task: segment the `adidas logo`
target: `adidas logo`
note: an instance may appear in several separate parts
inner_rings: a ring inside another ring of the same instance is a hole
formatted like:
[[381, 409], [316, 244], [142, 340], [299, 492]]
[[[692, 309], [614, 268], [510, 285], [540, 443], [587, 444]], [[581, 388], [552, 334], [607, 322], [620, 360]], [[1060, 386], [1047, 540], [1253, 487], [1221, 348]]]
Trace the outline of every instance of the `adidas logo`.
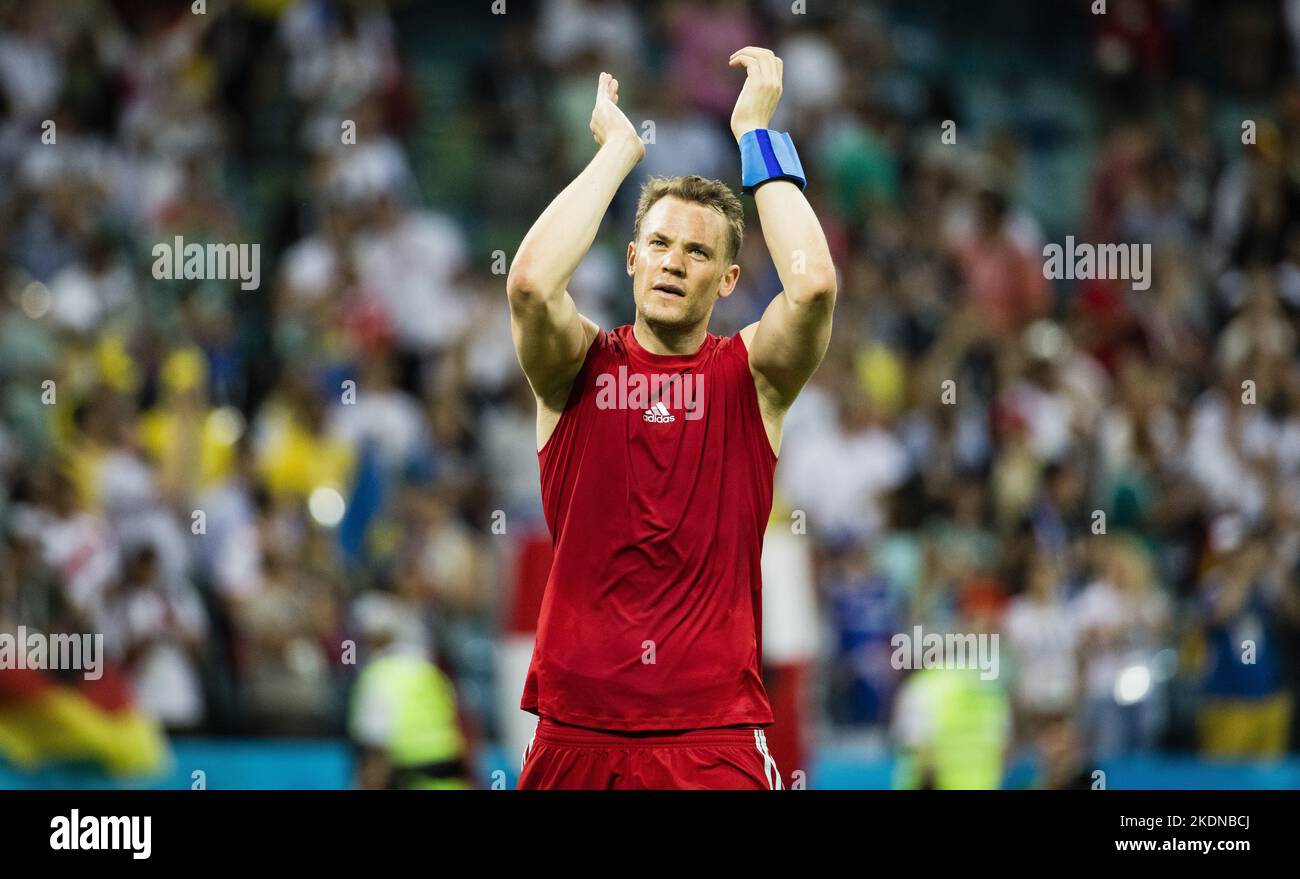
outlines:
[[646, 422], [657, 423], [671, 423], [675, 421], [675, 417], [670, 413], [663, 402], [657, 402], [654, 406], [644, 412], [643, 418]]
[[699, 373], [649, 374], [629, 371], [627, 364], [620, 364], [615, 372], [602, 372], [596, 378], [595, 406], [600, 410], [643, 411], [647, 421], [656, 420], [656, 416], [665, 422], [677, 420], [669, 414], [668, 407], [681, 412], [685, 421], [699, 420], [704, 414], [704, 375]]

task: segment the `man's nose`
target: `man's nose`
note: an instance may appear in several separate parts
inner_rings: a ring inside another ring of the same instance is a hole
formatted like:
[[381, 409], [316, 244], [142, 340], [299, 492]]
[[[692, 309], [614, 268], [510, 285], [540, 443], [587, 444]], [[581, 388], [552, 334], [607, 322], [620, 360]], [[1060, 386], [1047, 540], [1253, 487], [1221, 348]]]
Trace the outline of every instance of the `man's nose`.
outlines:
[[684, 277], [685, 273], [684, 262], [676, 250], [670, 248], [665, 254], [663, 264], [663, 268], [671, 273]]

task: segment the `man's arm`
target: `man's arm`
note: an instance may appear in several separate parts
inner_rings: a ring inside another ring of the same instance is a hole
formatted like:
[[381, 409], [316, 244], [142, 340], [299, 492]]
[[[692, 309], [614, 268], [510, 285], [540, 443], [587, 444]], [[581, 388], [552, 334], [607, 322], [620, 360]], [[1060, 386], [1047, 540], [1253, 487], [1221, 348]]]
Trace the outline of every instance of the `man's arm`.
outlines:
[[[799, 186], [787, 180], [774, 180], [757, 187], [755, 199], [766, 244], [784, 289], [768, 306], [760, 320], [741, 331], [760, 396], [770, 414], [780, 418], [821, 362], [828, 347], [837, 288], [835, 270], [821, 225]], [[747, 47], [732, 55], [730, 65], [746, 67], [747, 77], [731, 119], [732, 129], [738, 142], [747, 131], [767, 127], [781, 94], [782, 61], [767, 49]]]
[[541, 405], [560, 410], [597, 330], [595, 324], [580, 315], [565, 285], [589, 249], [618, 187], [644, 155], [644, 146], [630, 122], [617, 107], [617, 80], [602, 72], [590, 128], [601, 149], [582, 172], [552, 202], [529, 230], [514, 258], [507, 280], [514, 344], [522, 367]]

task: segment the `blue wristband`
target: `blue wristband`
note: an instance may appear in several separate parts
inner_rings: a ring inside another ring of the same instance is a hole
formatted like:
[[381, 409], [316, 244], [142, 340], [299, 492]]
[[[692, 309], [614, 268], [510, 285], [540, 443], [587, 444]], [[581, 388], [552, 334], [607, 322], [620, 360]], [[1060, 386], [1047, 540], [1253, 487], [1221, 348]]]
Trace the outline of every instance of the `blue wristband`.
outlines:
[[742, 186], [746, 192], [751, 192], [765, 182], [780, 179], [791, 180], [805, 190], [807, 183], [802, 166], [790, 136], [786, 133], [768, 129], [755, 129], [744, 133], [739, 142], [742, 166]]

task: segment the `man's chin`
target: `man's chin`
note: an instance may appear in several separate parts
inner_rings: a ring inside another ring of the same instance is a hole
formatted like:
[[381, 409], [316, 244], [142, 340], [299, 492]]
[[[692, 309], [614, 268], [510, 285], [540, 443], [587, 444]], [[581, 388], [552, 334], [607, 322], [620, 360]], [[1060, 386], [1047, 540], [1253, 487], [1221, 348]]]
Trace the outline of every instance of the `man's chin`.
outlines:
[[647, 322], [667, 328], [683, 328], [693, 325], [696, 321], [691, 318], [689, 311], [686, 307], [684, 299], [680, 304], [661, 301], [644, 302], [641, 310], [642, 315]]

